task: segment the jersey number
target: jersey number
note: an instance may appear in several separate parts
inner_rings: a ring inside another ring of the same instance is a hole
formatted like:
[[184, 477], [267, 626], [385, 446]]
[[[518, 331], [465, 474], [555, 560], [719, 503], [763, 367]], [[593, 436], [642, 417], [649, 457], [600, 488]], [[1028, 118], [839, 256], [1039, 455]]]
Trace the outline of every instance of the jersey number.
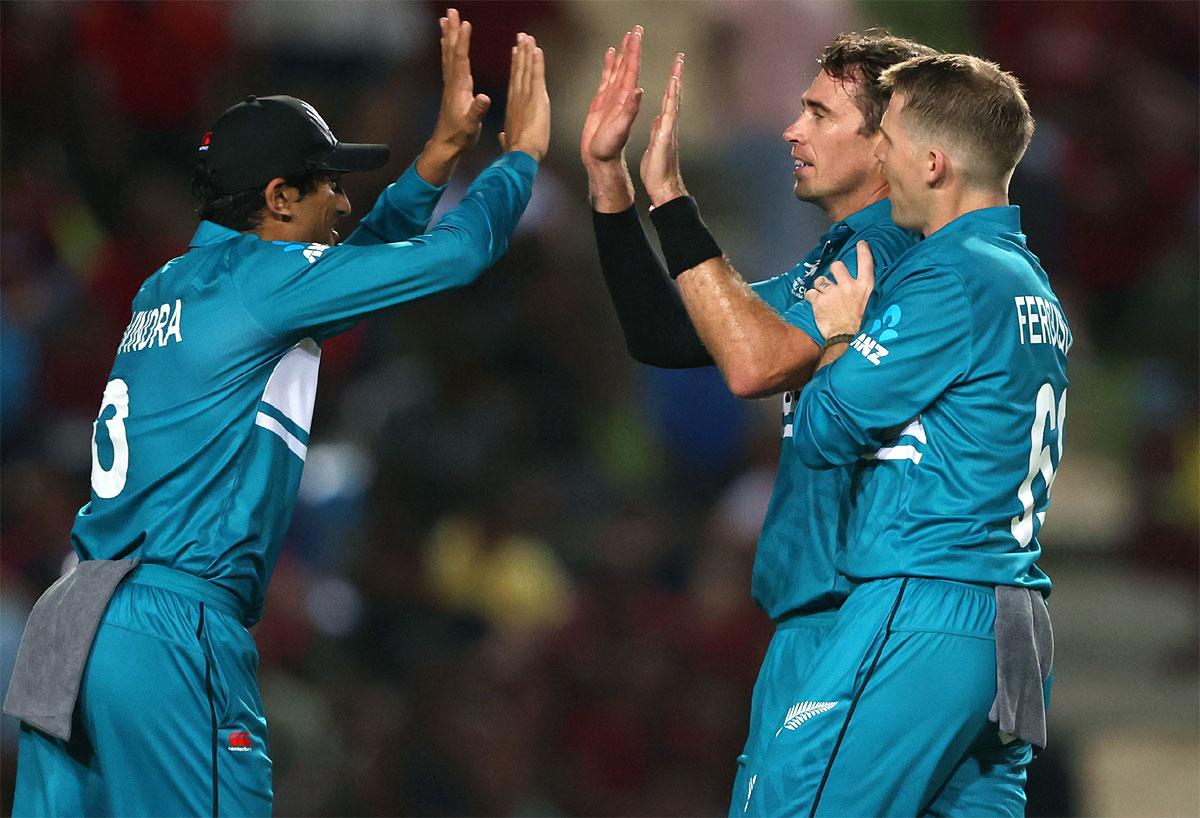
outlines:
[[[129, 396], [127, 383], [121, 379], [115, 379], [106, 384], [99, 416], [93, 425], [93, 434], [91, 443], [92, 457], [91, 486], [98, 497], [108, 499], [117, 497], [125, 486], [129, 462], [129, 452], [124, 420], [129, 416]], [[97, 438], [101, 421], [105, 425], [112, 449], [112, 463], [106, 470], [100, 461]], [[104, 418], [110, 406], [114, 409], [111, 418]]]
[[[1053, 386], [1047, 382], [1041, 386], [1037, 394], [1034, 420], [1031, 430], [1031, 448], [1028, 474], [1018, 489], [1018, 499], [1022, 506], [1022, 513], [1011, 519], [1011, 532], [1021, 548], [1027, 548], [1034, 536], [1035, 496], [1033, 485], [1036, 477], [1041, 474], [1046, 489], [1041, 498], [1042, 503], [1047, 502], [1055, 476], [1056, 464], [1061, 463], [1063, 448], [1066, 396], [1065, 388], [1057, 402]], [[1056, 456], [1052, 458], [1050, 444], [1045, 441], [1046, 425], [1055, 435]], [[1044, 521], [1045, 510], [1035, 513], [1039, 524]]]

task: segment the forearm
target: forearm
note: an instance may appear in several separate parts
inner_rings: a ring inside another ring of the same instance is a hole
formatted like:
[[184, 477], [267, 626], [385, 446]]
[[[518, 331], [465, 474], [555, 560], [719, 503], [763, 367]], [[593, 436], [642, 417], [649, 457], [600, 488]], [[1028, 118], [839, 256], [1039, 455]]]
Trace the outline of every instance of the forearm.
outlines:
[[420, 175], [419, 158], [399, 178], [382, 192], [369, 213], [363, 217], [358, 226], [345, 240], [345, 244], [366, 245], [403, 241], [425, 232], [433, 212], [446, 188], [431, 184]]
[[465, 148], [435, 138], [427, 142], [416, 162], [416, 171], [424, 181], [438, 188], [447, 184], [459, 160], [465, 152]]
[[700, 338], [721, 371], [732, 392], [742, 397], [761, 397], [803, 386], [811, 376], [820, 350], [807, 334], [789, 325], [765, 302], [760, 299], [726, 259], [720, 257], [707, 260], [681, 274], [677, 280], [684, 305]]
[[589, 197], [593, 210], [603, 214], [616, 214], [627, 210], [634, 205], [634, 187], [623, 155], [616, 161], [591, 163], [587, 166]]
[[630, 355], [640, 362], [665, 368], [686, 368], [711, 365], [713, 361], [701, 342], [665, 269], [653, 250], [634, 209], [630, 206], [618, 213], [593, 212], [593, 222], [602, 273], [621, 326]]

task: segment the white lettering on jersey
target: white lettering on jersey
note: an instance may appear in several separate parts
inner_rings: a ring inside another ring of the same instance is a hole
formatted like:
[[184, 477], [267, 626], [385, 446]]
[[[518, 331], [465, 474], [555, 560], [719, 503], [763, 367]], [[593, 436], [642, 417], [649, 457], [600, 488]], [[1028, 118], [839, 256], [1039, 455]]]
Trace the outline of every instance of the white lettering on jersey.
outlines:
[[171, 341], [182, 342], [181, 323], [182, 303], [181, 299], [176, 299], [173, 304], [165, 303], [153, 309], [136, 311], [123, 334], [117, 354], [157, 347], [164, 347]]
[[889, 353], [888, 349], [865, 333], [860, 333], [850, 345], [858, 351], [869, 361], [874, 365], [878, 366], [882, 358], [887, 356]]
[[1019, 338], [1021, 344], [1046, 344], [1055, 346], [1064, 354], [1068, 353], [1073, 342], [1073, 336], [1059, 306], [1041, 296], [1029, 295], [1019, 295], [1014, 297]]
[[[262, 401], [277, 411], [307, 434], [310, 430], [320, 364], [321, 349], [313, 339], [306, 338], [284, 354], [275, 367], [264, 390]], [[256, 424], [280, 437], [294, 453], [304, 460], [308, 446], [276, 419], [261, 411], [256, 416]]]

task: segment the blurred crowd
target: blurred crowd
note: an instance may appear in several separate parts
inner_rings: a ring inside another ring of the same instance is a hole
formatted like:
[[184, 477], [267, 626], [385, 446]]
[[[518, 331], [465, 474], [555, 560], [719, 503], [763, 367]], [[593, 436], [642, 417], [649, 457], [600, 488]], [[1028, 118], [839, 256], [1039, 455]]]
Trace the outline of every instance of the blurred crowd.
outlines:
[[[689, 52], [689, 82], [681, 138], [685, 177], [734, 263], [754, 280], [789, 269], [825, 227], [816, 209], [791, 201], [791, 162], [779, 133], [794, 116], [820, 46], [836, 32], [881, 23], [938, 47], [971, 51], [997, 60], [1024, 80], [1039, 129], [1011, 189], [1030, 238], [1069, 314], [1075, 335], [1067, 458], [1047, 532], [1047, 552], [1099, 555], [1196, 586], [1200, 435], [1197, 419], [1198, 7], [1195, 3], [556, 3], [523, 1], [458, 4], [475, 28], [472, 57], [477, 88], [496, 99], [484, 144], [460, 167], [443, 208], [495, 153], [511, 39], [529, 30], [546, 47], [556, 139], [511, 252], [476, 285], [371, 317], [326, 345], [310, 450], [294, 520], [256, 632], [271, 739], [278, 815], [703, 815], [723, 813], [748, 720], [749, 693], [772, 626], [749, 598], [750, 566], [778, 455], [777, 403], [736, 401], [714, 371], [656, 371], [629, 362], [599, 275], [576, 140], [604, 47], [637, 21], [647, 26], [647, 108], [657, 99], [673, 51]], [[440, 95], [437, 19], [443, 7], [431, 3], [13, 2], [0, 4], [0, 345], [0, 571], [0, 671], [6, 680], [29, 606], [64, 567], [73, 515], [88, 497], [91, 425], [135, 289], [164, 261], [183, 252], [196, 223], [187, 189], [199, 137], [219, 112], [248, 93], [290, 93], [312, 102], [343, 139], [392, 145], [388, 169], [345, 178], [356, 220], [417, 153], [431, 131]], [[1068, 814], [1075, 808], [1061, 786], [1046, 795], [1032, 782], [1030, 814]], [[1, 809], [11, 808], [15, 732], [4, 720]]]

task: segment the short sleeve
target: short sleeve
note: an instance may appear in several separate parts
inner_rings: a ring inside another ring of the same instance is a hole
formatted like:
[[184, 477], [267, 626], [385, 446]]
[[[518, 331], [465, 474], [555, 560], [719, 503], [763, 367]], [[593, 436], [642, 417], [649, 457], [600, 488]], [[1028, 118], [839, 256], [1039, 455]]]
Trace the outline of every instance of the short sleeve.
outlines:
[[798, 397], [793, 441], [803, 462], [814, 469], [852, 463], [866, 450], [887, 440], [889, 433], [912, 420], [954, 384], [967, 375], [972, 357], [972, 318], [963, 283], [955, 271], [931, 269], [912, 272], [880, 294], [876, 309], [866, 318], [863, 329], [843, 355], [832, 364], [819, 370]]

